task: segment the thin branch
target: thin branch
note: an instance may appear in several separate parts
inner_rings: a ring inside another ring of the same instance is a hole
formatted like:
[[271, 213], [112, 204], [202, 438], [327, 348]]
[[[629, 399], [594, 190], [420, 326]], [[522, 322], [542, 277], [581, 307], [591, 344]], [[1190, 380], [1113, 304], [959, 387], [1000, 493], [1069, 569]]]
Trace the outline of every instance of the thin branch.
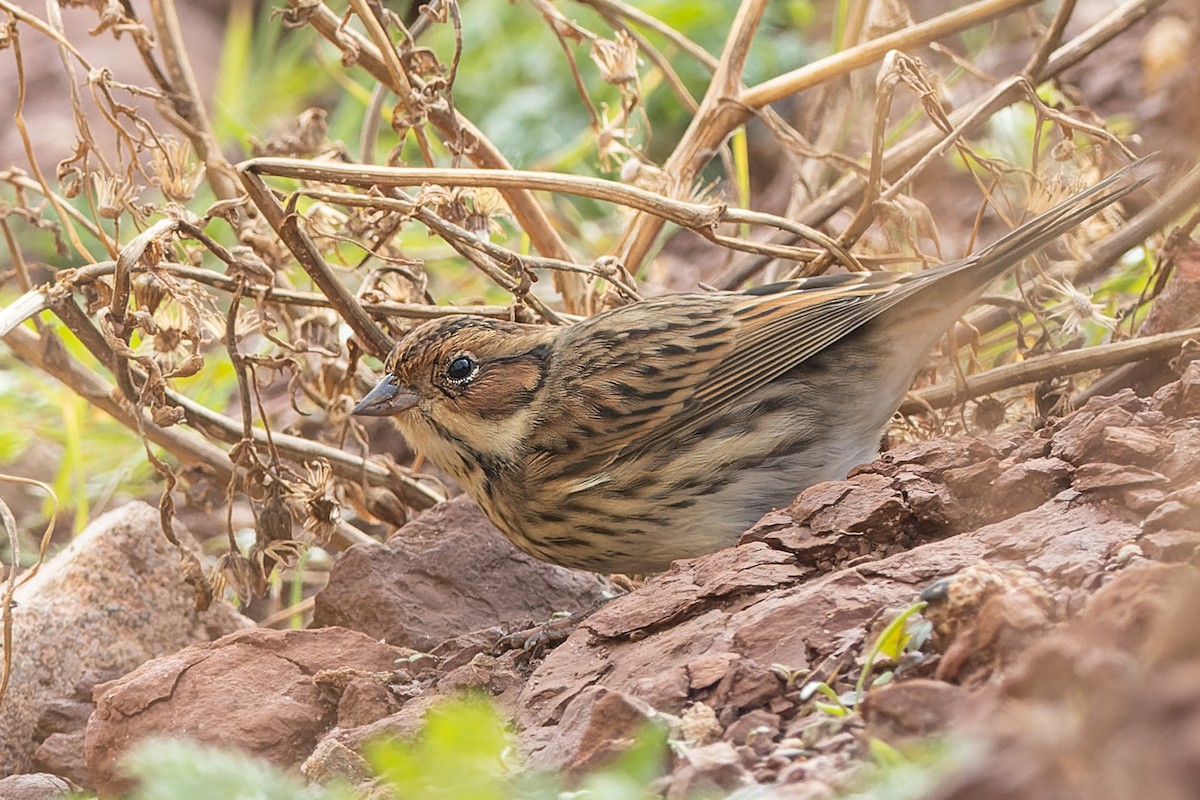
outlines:
[[[932, 124], [885, 151], [883, 162], [884, 178], [892, 178], [911, 167], [932, 150], [953, 137], [969, 135], [996, 112], [1024, 97], [1020, 79], [1013, 77], [999, 84], [980, 97], [951, 113], [950, 120], [954, 127], [950, 134]], [[1130, 0], [1053, 53], [1042, 72], [1031, 79], [1031, 83], [1038, 84], [1056, 77], [1102, 47], [1162, 4], [1166, 0]], [[814, 227], [823, 224], [839, 210], [856, 199], [864, 189], [865, 180], [858, 174], [848, 171], [836, 184], [806, 206], [797, 220]], [[712, 283], [719, 289], [736, 288], [766, 267], [771, 259], [755, 258], [737, 262]], [[773, 243], [788, 243], [792, 238], [782, 234], [773, 239]], [[963, 125], [967, 119], [975, 120], [972, 125]]]
[[939, 385], [911, 393], [899, 409], [901, 414], [915, 414], [925, 410], [950, 407], [978, 397], [1022, 385], [1034, 383], [1050, 378], [1105, 368], [1150, 358], [1159, 358], [1178, 351], [1187, 341], [1200, 339], [1200, 327], [1187, 330], [1119, 342], [1078, 350], [1033, 357], [1019, 363], [1002, 366], [982, 373], [967, 377], [965, 381]]
[[[394, 85], [379, 50], [359, 33], [342, 25], [341, 18], [323, 3], [314, 3], [310, 0], [286, 0], [288, 4], [321, 34], [377, 80], [399, 95], [402, 87]], [[434, 104], [426, 109], [429, 119], [442, 134], [452, 141], [464, 143], [464, 151], [475, 165], [485, 169], [508, 170], [513, 167], [491, 141], [466, 118], [447, 105]], [[575, 260], [545, 212], [528, 192], [516, 189], [502, 191], [505, 200], [516, 219], [530, 239], [533, 247], [546, 256], [567, 261]], [[416, 90], [423, 91], [425, 87], [409, 76]]]
[[315, 283], [330, 300], [334, 308], [359, 338], [373, 353], [386, 353], [391, 347], [390, 338], [382, 331], [335, 276], [320, 255], [307, 233], [299, 224], [296, 212], [285, 210], [255, 172], [244, 163], [237, 168], [243, 184], [260, 211]]

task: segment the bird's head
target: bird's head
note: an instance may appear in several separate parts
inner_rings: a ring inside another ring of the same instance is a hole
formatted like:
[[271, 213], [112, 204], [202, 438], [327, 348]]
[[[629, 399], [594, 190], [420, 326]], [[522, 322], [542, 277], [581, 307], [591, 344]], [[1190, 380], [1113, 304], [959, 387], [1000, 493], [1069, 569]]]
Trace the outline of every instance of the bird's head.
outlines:
[[536, 400], [545, 380], [555, 329], [468, 316], [451, 316], [425, 323], [413, 329], [395, 347], [386, 360], [384, 378], [352, 409], [354, 414], [366, 416], [393, 416], [412, 446], [459, 478], [468, 466], [462, 459], [477, 461], [486, 458], [505, 460], [514, 458], [524, 444], [536, 417]]

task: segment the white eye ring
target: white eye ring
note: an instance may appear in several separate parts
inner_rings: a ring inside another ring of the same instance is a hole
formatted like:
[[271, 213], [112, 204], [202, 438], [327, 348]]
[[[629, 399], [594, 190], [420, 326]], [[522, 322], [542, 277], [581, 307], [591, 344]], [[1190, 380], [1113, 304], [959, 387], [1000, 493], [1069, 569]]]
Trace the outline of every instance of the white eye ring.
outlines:
[[455, 356], [450, 362], [446, 370], [446, 376], [452, 382], [458, 384], [469, 382], [478, 373], [478, 363], [470, 354], [462, 353]]

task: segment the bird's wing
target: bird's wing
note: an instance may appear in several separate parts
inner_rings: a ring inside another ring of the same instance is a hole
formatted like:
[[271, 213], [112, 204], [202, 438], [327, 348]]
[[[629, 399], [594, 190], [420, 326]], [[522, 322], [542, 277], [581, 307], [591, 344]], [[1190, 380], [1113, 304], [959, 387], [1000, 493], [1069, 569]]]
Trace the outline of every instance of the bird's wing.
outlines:
[[840, 340], [924, 286], [934, 282], [943, 271], [938, 269], [912, 275], [882, 272], [827, 276], [767, 286], [738, 295], [730, 314], [736, 322], [729, 351], [719, 361], [715, 361], [703, 378], [692, 384], [691, 396], [666, 427], [651, 432], [633, 447], [639, 450], [652, 448], [667, 439], [699, 426]]
[[668, 447], [685, 435], [896, 305], [933, 284], [944, 282], [948, 299], [944, 321], [950, 323], [989, 282], [1026, 256], [1145, 182], [1123, 183], [1144, 158], [1055, 206], [967, 259], [913, 274], [879, 272], [824, 276], [766, 286], [744, 292], [682, 295], [634, 305], [589, 319], [564, 332], [559, 343], [588, 352], [597, 368], [580, 370], [557, 398], [575, 404], [576, 431], [549, 437], [560, 448], [581, 452], [580, 472], [641, 452]]
[[827, 276], [776, 284], [744, 292], [676, 296], [604, 315], [603, 324], [586, 321], [565, 331], [561, 345], [586, 364], [558, 394], [563, 407], [552, 410], [542, 428], [547, 459], [557, 452], [572, 452], [571, 467], [582, 478], [595, 474], [620, 457], [661, 447], [828, 347], [933, 279], [934, 270], [916, 275], [877, 272]]

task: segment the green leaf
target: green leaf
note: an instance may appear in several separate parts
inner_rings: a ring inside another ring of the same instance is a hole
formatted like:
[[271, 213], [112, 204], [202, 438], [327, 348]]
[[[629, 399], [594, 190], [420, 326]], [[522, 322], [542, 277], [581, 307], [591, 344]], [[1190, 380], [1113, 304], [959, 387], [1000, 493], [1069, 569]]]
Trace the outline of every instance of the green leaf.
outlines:
[[131, 797], [135, 800], [206, 800], [211, 797], [226, 800], [331, 800], [351, 797], [347, 792], [316, 786], [306, 786], [298, 779], [266, 762], [238, 752], [180, 740], [154, 739], [141, 742], [124, 758], [123, 769], [139, 783]]

